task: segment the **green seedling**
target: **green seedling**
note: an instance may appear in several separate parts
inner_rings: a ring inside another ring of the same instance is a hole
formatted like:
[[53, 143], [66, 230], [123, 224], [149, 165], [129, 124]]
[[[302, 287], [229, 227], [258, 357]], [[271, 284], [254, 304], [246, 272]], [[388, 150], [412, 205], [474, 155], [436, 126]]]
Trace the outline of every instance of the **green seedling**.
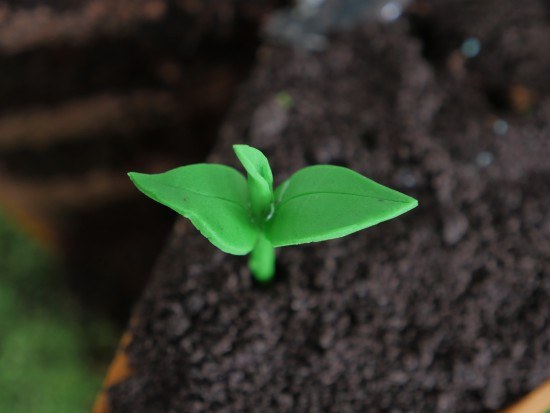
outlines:
[[415, 199], [379, 184], [347, 168], [329, 165], [319, 165], [307, 167], [297, 172], [273, 190], [273, 175], [267, 159], [258, 149], [245, 145], [233, 145], [234, 151], [248, 174], [248, 180], [237, 169], [217, 164], [195, 164], [181, 167], [159, 174], [145, 174], [132, 172], [128, 174], [138, 189], [151, 198], [169, 207], [190, 220], [195, 227], [213, 244], [226, 253], [237, 255], [251, 254], [249, 261], [249, 268], [257, 280], [264, 282], [271, 280], [275, 271], [275, 248], [339, 238], [398, 216], [418, 206]]

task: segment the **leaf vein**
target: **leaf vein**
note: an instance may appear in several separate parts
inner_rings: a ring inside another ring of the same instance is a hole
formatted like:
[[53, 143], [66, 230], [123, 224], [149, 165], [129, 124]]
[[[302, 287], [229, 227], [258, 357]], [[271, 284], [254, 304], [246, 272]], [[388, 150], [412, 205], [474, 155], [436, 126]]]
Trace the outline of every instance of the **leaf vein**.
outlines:
[[186, 188], [182, 188], [174, 185], [171, 185], [163, 183], [162, 186], [163, 186], [177, 190], [182, 191], [186, 191], [193, 194], [209, 198], [217, 199], [223, 201], [233, 204], [239, 207], [245, 211], [248, 215], [248, 209], [243, 205], [236, 201], [224, 198], [223, 197], [209, 194], [205, 194], [197, 191]]
[[359, 194], [348, 193], [338, 192], [325, 192], [321, 191], [319, 192], [315, 192], [303, 193], [295, 196], [288, 199], [283, 200], [283, 201], [276, 205], [276, 208], [281, 208], [285, 204], [296, 199], [307, 196], [314, 195], [342, 195], [360, 197], [379, 200], [384, 201], [392, 202], [396, 203], [409, 204], [409, 202], [382, 198], [376, 196]]

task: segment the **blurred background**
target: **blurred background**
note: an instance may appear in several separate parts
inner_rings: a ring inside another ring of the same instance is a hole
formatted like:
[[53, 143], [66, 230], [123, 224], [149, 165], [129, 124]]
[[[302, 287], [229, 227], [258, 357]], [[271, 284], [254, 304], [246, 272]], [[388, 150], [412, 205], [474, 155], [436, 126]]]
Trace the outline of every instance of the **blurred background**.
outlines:
[[[359, 15], [390, 23], [407, 12], [411, 32], [432, 48], [422, 51], [431, 62], [457, 78], [467, 77], [467, 65], [484, 47], [485, 57], [474, 64], [473, 80], [494, 108], [519, 116], [528, 112], [550, 89], [547, 79], [548, 55], [548, 7], [524, 9], [522, 16], [532, 16], [509, 31], [497, 6], [486, 21], [456, 20], [452, 30], [438, 23], [437, 11], [424, 1], [347, 0], [339, 15], [330, 8], [319, 14], [310, 14], [323, 0], [296, 1], [269, 0], [0, 0], [0, 412], [87, 412], [99, 388], [133, 305], [141, 292], [173, 224], [174, 214], [140, 195], [125, 176], [129, 170], [159, 172], [184, 164], [204, 161], [215, 142], [220, 124], [255, 62], [256, 52], [264, 37], [313, 52], [323, 48], [321, 33], [352, 24]], [[501, 56], [500, 43], [528, 42], [541, 38], [522, 59], [534, 62], [515, 72], [516, 59]], [[490, 126], [496, 134], [505, 134], [509, 123], [495, 115]], [[492, 154], [483, 151], [475, 161], [482, 166], [492, 162]], [[503, 59], [506, 70], [495, 70], [494, 60]], [[448, 1], [456, 8], [462, 8], [462, 2]]]
[[254, 60], [260, 22], [278, 1], [57, 0], [0, 0], [0, 412], [76, 412], [89, 410], [126, 322], [133, 302], [137, 299], [176, 216], [139, 195], [125, 175], [130, 170], [158, 172], [180, 165], [203, 161], [214, 141], [219, 124], [239, 84], [245, 77]]

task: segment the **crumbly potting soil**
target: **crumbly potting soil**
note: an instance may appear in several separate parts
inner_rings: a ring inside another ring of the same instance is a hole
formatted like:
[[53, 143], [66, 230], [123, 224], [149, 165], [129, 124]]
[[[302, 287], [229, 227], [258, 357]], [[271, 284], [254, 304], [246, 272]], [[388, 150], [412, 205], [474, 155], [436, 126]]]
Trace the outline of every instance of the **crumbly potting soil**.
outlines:
[[[313, 53], [285, 46], [265, 46], [259, 51], [257, 67], [225, 123], [210, 161], [239, 166], [230, 144], [246, 142], [264, 151], [270, 160], [277, 184], [305, 165], [321, 163], [344, 165], [418, 199], [419, 207], [400, 218], [338, 240], [278, 250], [276, 280], [269, 286], [256, 285], [248, 272], [246, 258], [222, 254], [186, 222], [180, 220], [136, 312], [129, 354], [134, 374], [109, 390], [113, 412], [491, 412], [509, 405], [547, 379], [550, 360], [550, 96], [535, 83], [548, 80], [549, 55], [538, 56], [540, 44], [550, 32], [548, 14], [531, 14], [540, 2], [531, 1], [514, 15], [510, 31], [529, 40], [519, 47], [513, 38], [498, 43], [501, 64], [516, 63], [494, 78], [483, 62], [483, 32], [495, 42], [494, 30], [479, 31], [482, 48], [478, 57], [461, 57], [444, 39], [467, 38], [470, 30], [449, 17], [436, 3], [424, 2], [411, 18], [386, 26], [369, 24], [331, 35], [326, 50]], [[429, 33], [439, 35], [439, 43], [432, 43]], [[494, 90], [502, 92], [503, 100], [495, 99]], [[497, 56], [490, 64], [499, 68]]]

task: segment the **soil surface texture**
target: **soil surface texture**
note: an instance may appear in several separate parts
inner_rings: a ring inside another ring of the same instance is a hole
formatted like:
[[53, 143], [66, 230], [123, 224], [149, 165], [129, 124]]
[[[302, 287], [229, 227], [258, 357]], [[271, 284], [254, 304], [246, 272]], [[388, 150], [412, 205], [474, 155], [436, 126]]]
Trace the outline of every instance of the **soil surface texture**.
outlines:
[[[498, 20], [481, 19], [489, 10], [453, 1], [413, 3], [408, 15], [390, 24], [367, 23], [329, 35], [326, 49], [314, 53], [281, 45], [266, 45], [259, 51], [257, 66], [222, 128], [218, 144], [208, 160], [240, 167], [230, 145], [243, 142], [261, 148], [271, 162], [276, 185], [300, 168], [319, 163], [342, 165], [419, 199], [419, 207], [399, 218], [341, 239], [277, 250], [277, 273], [272, 285], [256, 285], [247, 270], [247, 258], [227, 255], [217, 250], [185, 220], [179, 220], [146, 292], [134, 312], [131, 343], [127, 350], [134, 374], [108, 391], [113, 413], [204, 412], [490, 412], [506, 407], [548, 378], [550, 362], [550, 144], [549, 47], [541, 48], [549, 33], [549, 11], [544, 2], [528, 1], [512, 13], [513, 1], [486, 1], [504, 15]], [[474, 37], [482, 46], [476, 55], [462, 43]]]

